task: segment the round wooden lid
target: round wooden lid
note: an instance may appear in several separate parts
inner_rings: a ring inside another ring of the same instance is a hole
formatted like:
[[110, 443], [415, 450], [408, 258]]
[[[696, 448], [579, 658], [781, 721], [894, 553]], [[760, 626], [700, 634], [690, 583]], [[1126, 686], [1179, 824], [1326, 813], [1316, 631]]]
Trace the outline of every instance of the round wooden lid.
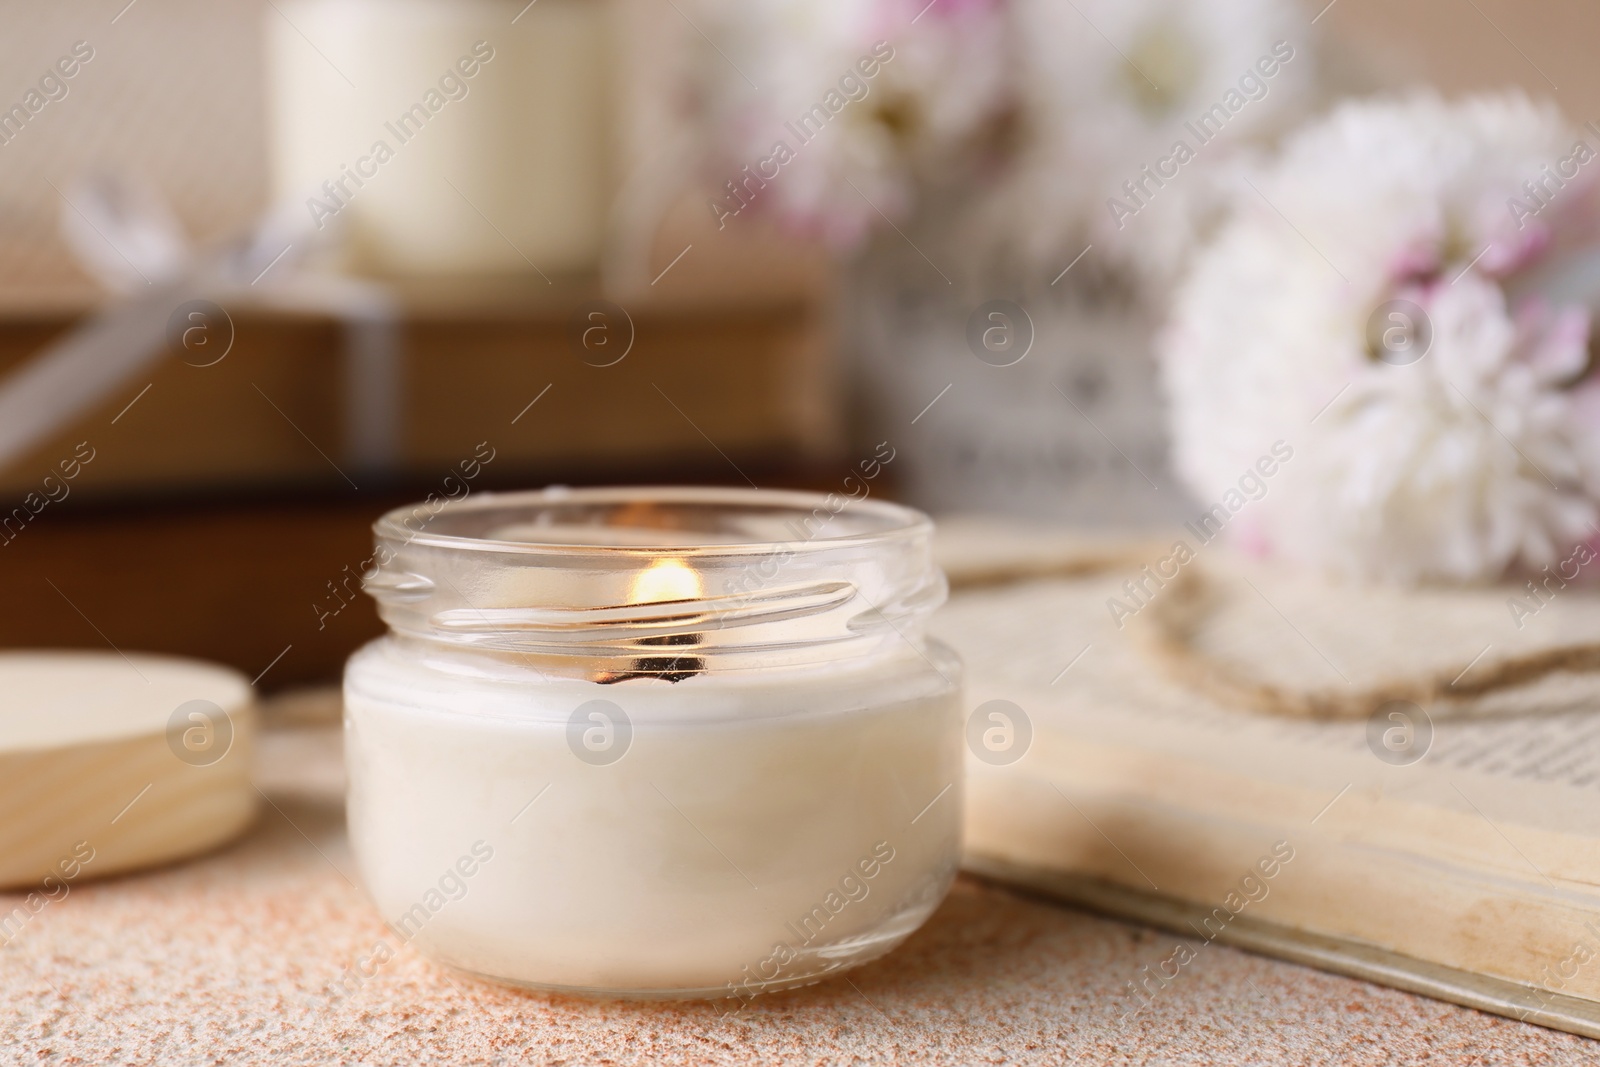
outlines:
[[252, 686], [238, 671], [207, 663], [157, 655], [62, 651], [0, 652], [0, 852], [0, 887], [38, 887], [24, 906], [56, 899], [76, 881], [168, 861], [214, 847], [238, 834], [254, 816], [256, 792], [248, 776], [255, 717]]

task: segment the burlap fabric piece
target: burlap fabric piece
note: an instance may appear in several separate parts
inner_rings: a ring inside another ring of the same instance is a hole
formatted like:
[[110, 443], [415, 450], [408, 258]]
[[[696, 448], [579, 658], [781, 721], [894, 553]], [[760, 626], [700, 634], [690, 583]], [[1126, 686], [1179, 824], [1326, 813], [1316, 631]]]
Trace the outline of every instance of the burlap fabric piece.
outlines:
[[1167, 541], [1061, 532], [1020, 532], [958, 521], [941, 530], [944, 565], [956, 592], [1039, 580], [1036, 607], [1045, 611], [1061, 587], [1048, 579], [1076, 579], [1082, 584], [1071, 596], [1101, 602], [1107, 619], [1172, 681], [1223, 706], [1303, 719], [1365, 719], [1390, 701], [1405, 700], [1446, 714], [1483, 715], [1569, 710], [1600, 699], [1600, 592], [1584, 573], [1567, 582], [1555, 568], [1521, 581], [1482, 586], [1409, 588], [1339, 582], [1287, 565], [1249, 560], [1221, 546], [1204, 546], [1180, 565]]

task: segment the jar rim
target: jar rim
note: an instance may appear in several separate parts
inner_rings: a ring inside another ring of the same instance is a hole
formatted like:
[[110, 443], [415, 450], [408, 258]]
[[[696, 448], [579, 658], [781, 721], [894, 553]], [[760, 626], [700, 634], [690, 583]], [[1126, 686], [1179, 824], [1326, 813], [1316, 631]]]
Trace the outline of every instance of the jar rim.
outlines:
[[[447, 549], [554, 555], [606, 553], [620, 556], [673, 554], [678, 556], [739, 555], [771, 551], [774, 545], [783, 545], [795, 551], [823, 551], [858, 545], [877, 545], [930, 535], [933, 521], [920, 510], [882, 500], [809, 491], [681, 486], [617, 486], [574, 488], [555, 486], [544, 489], [478, 493], [441, 503], [429, 513], [421, 530], [406, 525], [424, 505], [405, 505], [385, 513], [374, 523], [373, 530], [380, 539], [395, 538], [415, 545]], [[686, 512], [694, 509], [765, 510], [781, 521], [784, 512], [796, 518], [824, 513], [832, 519], [849, 514], [853, 528], [843, 533], [745, 540], [616, 544], [600, 540], [548, 540], [498, 538], [438, 529], [442, 526], [503, 511], [507, 522], [520, 511], [530, 513], [562, 508], [647, 506]]]

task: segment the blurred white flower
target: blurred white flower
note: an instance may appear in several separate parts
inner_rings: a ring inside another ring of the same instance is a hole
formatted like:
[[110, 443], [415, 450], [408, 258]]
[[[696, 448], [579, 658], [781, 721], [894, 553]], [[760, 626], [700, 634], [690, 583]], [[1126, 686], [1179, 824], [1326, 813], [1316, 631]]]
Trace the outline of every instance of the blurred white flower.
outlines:
[[[1005, 208], [1019, 216], [1011, 226], [1029, 257], [1058, 256], [1074, 242], [1093, 241], [1102, 252], [1160, 280], [1168, 280], [1221, 206], [1226, 165], [1303, 114], [1316, 79], [1308, 25], [1301, 5], [1286, 0], [1015, 0], [1025, 136]], [[1170, 154], [1180, 139], [1194, 150], [1196, 158], [1150, 197], [1147, 210], [1120, 226], [1107, 209], [1110, 198], [1127, 199], [1122, 184]], [[1219, 105], [1230, 108], [1224, 133], [1203, 143], [1189, 127]]]
[[[1317, 80], [1305, 11], [1292, 0], [703, 0], [696, 16], [717, 43], [695, 61], [716, 158], [711, 172], [731, 211], [745, 206], [727, 186], [784, 141], [795, 151], [779, 178], [753, 190], [748, 205], [851, 249], [870, 231], [910, 218], [931, 189], [968, 192], [968, 223], [976, 240], [1043, 263], [1091, 239], [1109, 256], [1155, 281], [1167, 281], [1221, 210], [1228, 166], [1303, 115]], [[880, 40], [894, 55], [866, 85], [866, 96], [842, 106], [821, 136], [801, 143], [790, 126], [825, 97]], [[1181, 139], [1199, 154], [1124, 226], [1108, 212], [1110, 198], [1127, 196], [1122, 184], [1170, 154]], [[1221, 106], [1227, 129], [1213, 140], [1186, 128]]]
[[[772, 157], [776, 145], [783, 142], [793, 155], [764, 186], [744, 186], [750, 209], [777, 215], [793, 227], [818, 234], [839, 249], [850, 249], [887, 219], [901, 222], [916, 208], [919, 186], [948, 179], [952, 171], [977, 162], [993, 125], [1010, 107], [1009, 29], [1002, 0], [717, 0], [704, 7], [709, 30], [722, 42], [723, 58], [708, 54], [698, 68], [712, 73], [710, 124], [717, 142], [717, 163], [737, 185], [744, 167]], [[824, 123], [801, 124], [820, 103], [833, 113]], [[869, 77], [859, 65], [864, 58], [880, 60]], [[728, 209], [743, 207], [729, 196]]]
[[1208, 502], [1219, 498], [1275, 439], [1289, 443], [1295, 454], [1264, 499], [1247, 504], [1228, 528], [1248, 546], [1348, 576], [1399, 582], [1492, 580], [1515, 568], [1541, 568], [1600, 535], [1600, 380], [1592, 360], [1590, 303], [1600, 290], [1593, 251], [1600, 214], [1600, 136], [1570, 128], [1556, 109], [1513, 95], [1478, 97], [1454, 104], [1421, 94], [1406, 100], [1350, 103], [1287, 141], [1279, 158], [1256, 175], [1215, 242], [1200, 254], [1178, 295], [1161, 354], [1173, 425], [1175, 465], [1193, 491]]

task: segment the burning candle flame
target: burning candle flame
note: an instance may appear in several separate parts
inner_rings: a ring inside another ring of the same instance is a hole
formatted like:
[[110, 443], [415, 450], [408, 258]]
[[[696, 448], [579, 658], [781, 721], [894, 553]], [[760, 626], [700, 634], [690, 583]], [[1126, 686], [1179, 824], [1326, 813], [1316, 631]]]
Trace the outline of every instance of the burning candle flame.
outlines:
[[674, 558], [663, 558], [656, 561], [634, 578], [630, 589], [629, 602], [635, 604], [645, 604], [697, 599], [703, 594], [703, 586], [697, 572], [682, 561]]

